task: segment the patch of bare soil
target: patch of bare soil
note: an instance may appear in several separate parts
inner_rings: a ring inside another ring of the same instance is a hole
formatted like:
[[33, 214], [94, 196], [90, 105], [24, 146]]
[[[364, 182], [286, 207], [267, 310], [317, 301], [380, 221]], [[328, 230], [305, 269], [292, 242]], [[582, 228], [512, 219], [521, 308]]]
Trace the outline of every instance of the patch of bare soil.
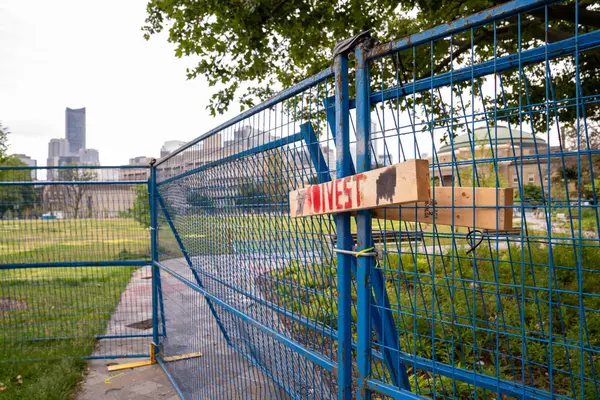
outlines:
[[0, 312], [5, 312], [26, 309], [27, 305], [25, 301], [17, 299], [9, 298], [4, 298], [0, 297]]

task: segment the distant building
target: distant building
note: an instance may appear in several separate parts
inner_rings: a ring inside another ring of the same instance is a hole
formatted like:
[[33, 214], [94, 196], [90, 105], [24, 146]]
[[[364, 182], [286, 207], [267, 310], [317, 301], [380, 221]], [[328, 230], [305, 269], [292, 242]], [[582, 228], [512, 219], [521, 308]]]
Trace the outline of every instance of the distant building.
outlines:
[[[98, 150], [86, 148], [86, 108], [76, 109], [65, 108], [65, 122], [66, 138], [59, 138], [51, 139], [48, 146], [48, 151], [47, 166], [52, 167], [68, 165], [96, 166], [100, 165]], [[58, 176], [57, 170], [52, 169], [48, 169], [47, 176], [47, 180], [56, 180]]]
[[79, 164], [83, 165], [94, 166], [99, 166], [100, 164], [99, 157], [99, 153], [97, 149], [93, 149], [81, 148], [78, 153], [79, 160]]
[[[336, 164], [335, 153], [334, 149], [325, 145], [319, 145], [323, 159], [318, 158], [316, 166], [307, 148], [303, 146], [287, 151], [286, 150], [279, 152], [284, 163], [292, 166], [293, 170], [296, 171], [296, 177], [302, 181], [302, 185], [317, 183], [319, 179], [324, 179], [328, 174], [331, 178], [335, 177]], [[317, 177], [316, 173], [320, 171], [321, 175]], [[324, 160], [325, 164], [319, 164]]]
[[233, 143], [236, 151], [243, 150], [260, 146], [270, 142], [276, 139], [267, 132], [260, 130], [251, 126], [244, 126], [234, 131], [233, 136]]
[[79, 150], [86, 148], [86, 108], [74, 109], [66, 108], [66, 138], [69, 143], [69, 151], [74, 154], [78, 154]]
[[185, 144], [186, 142], [178, 140], [169, 140], [171, 141], [166, 141], [161, 148], [160, 152], [160, 156], [161, 158], [166, 156]]
[[[65, 218], [120, 218], [124, 213], [134, 207], [135, 201], [135, 194], [130, 185], [86, 185], [82, 191], [78, 192], [71, 191], [68, 185], [46, 185], [41, 187], [41, 194], [40, 207], [44, 213], [50, 212], [56, 215], [61, 215]], [[98, 170], [94, 180], [110, 181], [118, 178], [117, 170]]]
[[118, 169], [111, 168], [109, 169], [94, 169], [93, 171], [94, 179], [91, 180], [102, 181], [116, 181], [120, 179], [120, 174]]
[[147, 180], [149, 177], [149, 171], [148, 166], [153, 159], [153, 157], [139, 156], [140, 157], [130, 158], [129, 161], [129, 166], [138, 166], [141, 168], [123, 168], [119, 170], [120, 180], [126, 181], [139, 180]]
[[70, 154], [69, 144], [67, 139], [61, 138], [56, 138], [50, 140], [48, 147], [48, 158], [52, 158], [66, 156]]
[[58, 163], [55, 166], [77, 165], [79, 164], [79, 156], [77, 155], [69, 155], [67, 156], [63, 156], [58, 159]]
[[[14, 154], [13, 157], [15, 157], [28, 166], [35, 167], [37, 166], [37, 161], [28, 156], [24, 154]], [[37, 180], [37, 170], [32, 168], [31, 172], [31, 176], [32, 180]]]
[[129, 164], [127, 165], [134, 166], [148, 166], [153, 159], [152, 157], [142, 156], [138, 156], [140, 157], [130, 158], [129, 160]]
[[392, 159], [391, 154], [387, 153], [383, 154], [379, 154], [377, 157], [377, 163], [376, 167], [379, 168], [385, 166], [393, 165], [392, 164]]
[[[550, 175], [557, 174], [561, 167], [561, 158], [551, 155], [558, 150], [554, 148], [548, 149], [548, 144], [545, 140], [530, 133], [503, 126], [491, 127], [479, 127], [469, 134], [463, 134], [453, 138], [452, 145], [448, 144], [441, 147], [436, 151], [437, 157], [428, 161], [442, 164], [440, 168], [435, 168], [435, 182], [442, 180], [445, 186], [452, 186], [452, 179], [458, 186], [458, 177], [469, 180], [473, 174], [472, 165], [469, 160], [481, 160], [476, 162], [478, 179], [496, 178], [495, 167], [498, 172], [498, 177], [502, 186], [517, 188], [522, 185], [533, 184], [547, 188], [548, 180], [548, 161], [547, 156], [550, 151]], [[493, 158], [498, 159], [497, 167], [489, 160]], [[456, 161], [463, 161], [459, 165]]]

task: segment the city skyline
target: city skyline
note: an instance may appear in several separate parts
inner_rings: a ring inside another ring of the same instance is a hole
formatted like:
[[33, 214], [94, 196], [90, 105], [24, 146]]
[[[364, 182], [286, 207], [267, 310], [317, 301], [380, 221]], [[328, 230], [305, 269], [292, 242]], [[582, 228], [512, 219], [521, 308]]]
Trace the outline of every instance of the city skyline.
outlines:
[[[48, 156], [45, 162], [47, 166], [79, 165], [100, 166], [100, 160], [98, 150], [85, 147], [86, 141], [86, 108], [74, 109], [66, 107], [65, 112], [65, 138], [53, 138], [48, 143]], [[51, 180], [56, 178], [56, 171], [49, 170], [46, 177], [47, 179]]]
[[[58, 4], [40, 1], [26, 2], [6, 0], [0, 6], [0, 44], [3, 49], [3, 58], [0, 64], [0, 120], [11, 130], [9, 153], [25, 153], [43, 165], [47, 157], [47, 145], [51, 138], [64, 137], [65, 129], [64, 107], [87, 108], [86, 121], [87, 147], [100, 151], [102, 165], [126, 165], [131, 157], [151, 154], [156, 157], [167, 135], [188, 142], [238, 113], [238, 104], [232, 104], [230, 113], [213, 119], [206, 108], [212, 92], [204, 79], [186, 80], [185, 70], [192, 63], [173, 57], [173, 46], [165, 40], [145, 41], [140, 29], [145, 19], [146, 0], [135, 0], [126, 2], [84, 3], [74, 0], [65, 0]], [[111, 21], [110, 29], [106, 29], [105, 21]]]

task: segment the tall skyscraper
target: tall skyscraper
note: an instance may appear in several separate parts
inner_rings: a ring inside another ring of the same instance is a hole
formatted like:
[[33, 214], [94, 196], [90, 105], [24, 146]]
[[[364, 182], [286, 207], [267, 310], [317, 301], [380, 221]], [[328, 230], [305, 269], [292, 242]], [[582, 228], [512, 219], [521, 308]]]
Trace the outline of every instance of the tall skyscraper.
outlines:
[[[48, 151], [47, 166], [79, 165], [96, 166], [100, 166], [98, 150], [92, 149], [86, 149], [86, 107], [78, 109], [74, 109], [66, 108], [65, 115], [66, 138], [59, 138], [51, 139], [48, 146]], [[47, 169], [47, 180], [53, 180], [58, 178], [57, 170]]]
[[66, 138], [69, 143], [69, 149], [71, 154], [78, 154], [79, 150], [86, 147], [86, 109], [85, 108], [75, 109], [66, 108]]

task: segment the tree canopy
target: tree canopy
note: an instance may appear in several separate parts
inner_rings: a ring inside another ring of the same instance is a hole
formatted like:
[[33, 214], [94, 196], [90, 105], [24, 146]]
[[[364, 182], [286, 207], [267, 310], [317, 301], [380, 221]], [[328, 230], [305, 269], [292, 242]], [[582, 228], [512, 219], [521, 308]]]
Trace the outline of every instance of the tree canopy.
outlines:
[[[8, 212], [12, 217], [21, 215], [25, 210], [30, 210], [37, 207], [38, 195], [33, 186], [27, 185], [3, 186], [0, 191], [0, 218], [7, 215]], [[5, 169], [0, 171], [0, 181], [27, 182], [32, 181], [31, 170], [25, 169]], [[22, 167], [27, 165], [17, 158], [12, 156], [3, 156], [0, 153], [0, 166], [7, 167]]]
[[[464, 17], [502, 3], [495, 0], [378, 0], [345, 1], [311, 0], [148, 0], [146, 24], [142, 28], [146, 38], [168, 29], [168, 40], [174, 44], [176, 57], [190, 56], [199, 63], [187, 71], [188, 78], [205, 77], [210, 85], [218, 89], [212, 97], [209, 108], [213, 115], [224, 112], [235, 101], [245, 108], [271, 96], [278, 91], [318, 72], [331, 64], [332, 49], [337, 41], [367, 30], [380, 42], [386, 42]], [[417, 52], [415, 61], [411, 51], [396, 55], [395, 66], [401, 79], [428, 77], [433, 73], [446, 72], [452, 64], [470, 62], [471, 57], [477, 62], [512, 53], [518, 50], [566, 39], [575, 35], [575, 7], [573, 3], [552, 5], [548, 12], [549, 28], [545, 30], [546, 14], [543, 9], [495, 23], [487, 25], [466, 33], [453, 36], [452, 40], [438, 40], [433, 48], [434, 72], [431, 63], [432, 52], [425, 46]], [[545, 71], [542, 62], [539, 69], [531, 70], [525, 78], [517, 72], [503, 74], [503, 83], [507, 88], [503, 94], [508, 105], [518, 105], [520, 101], [543, 104], [546, 96]], [[580, 95], [597, 93], [600, 86], [600, 51], [595, 49], [579, 54], [579, 67], [581, 79]], [[576, 98], [575, 69], [574, 61], [563, 61], [551, 78], [554, 86], [552, 95], [557, 99]], [[600, 11], [593, 0], [579, 0], [579, 34], [600, 28]], [[557, 113], [561, 121], [573, 125], [577, 107], [562, 107]], [[545, 130], [547, 122], [542, 112], [527, 115], [539, 130]], [[595, 103], [585, 109], [588, 118], [600, 121], [600, 111]], [[523, 100], [525, 87], [530, 99]], [[492, 102], [488, 96], [482, 102]]]
[[0, 121], [0, 163], [1, 163], [8, 157], [7, 153], [8, 147], [8, 136], [10, 133], [9, 129]]

